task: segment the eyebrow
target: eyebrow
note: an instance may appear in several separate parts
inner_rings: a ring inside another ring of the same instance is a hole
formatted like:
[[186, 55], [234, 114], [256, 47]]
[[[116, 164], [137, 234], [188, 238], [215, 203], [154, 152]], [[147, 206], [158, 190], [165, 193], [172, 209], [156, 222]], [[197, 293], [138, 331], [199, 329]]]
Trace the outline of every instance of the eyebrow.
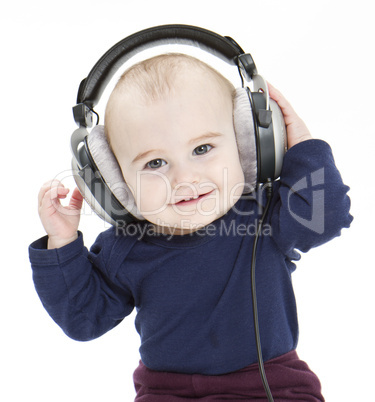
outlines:
[[192, 145], [193, 144], [199, 142], [208, 140], [220, 137], [224, 136], [223, 135], [223, 134], [215, 132], [209, 132], [197, 137], [190, 140], [189, 140], [188, 144]]
[[[209, 132], [192, 139], [188, 141], [189, 146], [190, 145], [203, 141], [209, 140], [215, 138], [222, 137], [223, 135], [224, 134], [213, 132]], [[163, 149], [152, 149], [140, 153], [133, 159], [132, 164], [133, 164], [145, 158], [149, 155], [155, 153], [163, 153]]]
[[132, 162], [133, 164], [145, 158], [150, 154], [155, 153], [162, 153], [162, 150], [160, 149], [152, 149], [147, 151], [139, 153], [133, 160]]

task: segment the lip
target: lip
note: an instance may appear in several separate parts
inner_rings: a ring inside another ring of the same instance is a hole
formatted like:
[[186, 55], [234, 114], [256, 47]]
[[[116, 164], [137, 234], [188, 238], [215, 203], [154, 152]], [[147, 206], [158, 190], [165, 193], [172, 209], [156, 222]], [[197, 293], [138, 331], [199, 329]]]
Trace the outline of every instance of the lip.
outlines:
[[174, 203], [171, 205], [185, 206], [185, 205], [187, 206], [196, 204], [202, 200], [206, 198], [211, 194], [212, 194], [214, 190], [212, 190], [207, 193], [201, 194], [197, 198], [186, 201], [185, 200], [181, 200]]

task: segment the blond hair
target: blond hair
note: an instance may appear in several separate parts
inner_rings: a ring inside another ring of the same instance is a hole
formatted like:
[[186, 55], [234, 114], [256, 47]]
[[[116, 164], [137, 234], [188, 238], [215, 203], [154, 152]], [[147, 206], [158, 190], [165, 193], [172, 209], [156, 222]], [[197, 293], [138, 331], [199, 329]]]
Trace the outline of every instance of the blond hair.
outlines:
[[[110, 119], [111, 103], [116, 100], [116, 95], [128, 93], [135, 94], [146, 103], [156, 101], [161, 99], [173, 91], [180, 76], [187, 69], [194, 69], [203, 74], [207, 74], [216, 81], [224, 96], [230, 96], [233, 102], [235, 89], [232, 83], [213, 68], [200, 60], [186, 54], [174, 53], [169, 53], [156, 56], [140, 62], [127, 69], [121, 76], [112, 93], [107, 105], [105, 116], [106, 123]], [[105, 122], [105, 132], [108, 139], [108, 132], [107, 125]]]

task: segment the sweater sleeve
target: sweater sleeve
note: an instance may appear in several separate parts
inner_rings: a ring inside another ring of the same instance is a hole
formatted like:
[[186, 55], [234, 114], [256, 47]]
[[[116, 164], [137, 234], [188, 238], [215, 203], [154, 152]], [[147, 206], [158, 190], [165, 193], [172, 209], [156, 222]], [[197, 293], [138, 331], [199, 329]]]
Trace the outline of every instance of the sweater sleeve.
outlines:
[[87, 341], [100, 336], [120, 323], [123, 318], [131, 313], [134, 307], [134, 301], [130, 290], [123, 286], [118, 286], [108, 270], [107, 265], [110, 258], [112, 247], [107, 241], [103, 234], [99, 236], [89, 252], [84, 246], [81, 232], [77, 240], [61, 248], [50, 250], [46, 249], [47, 237], [41, 238], [29, 246], [29, 256], [32, 268], [35, 287], [44, 307], [53, 319], [69, 337], [81, 341]]
[[284, 254], [294, 259], [299, 259], [298, 255], [293, 249], [297, 249], [303, 252], [327, 242], [340, 234], [343, 228], [348, 228], [353, 218], [349, 213], [350, 205], [350, 200], [347, 194], [349, 188], [343, 182], [340, 174], [336, 167], [330, 146], [322, 140], [308, 140], [295, 145], [286, 153], [279, 182], [275, 189], [275, 199], [272, 207], [271, 218], [272, 234], [275, 241]]

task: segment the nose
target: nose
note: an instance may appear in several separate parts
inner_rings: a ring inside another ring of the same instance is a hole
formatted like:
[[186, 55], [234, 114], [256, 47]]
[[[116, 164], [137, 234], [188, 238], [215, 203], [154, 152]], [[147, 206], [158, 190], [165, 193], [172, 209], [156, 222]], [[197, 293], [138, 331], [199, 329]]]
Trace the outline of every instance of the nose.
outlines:
[[171, 174], [170, 181], [172, 189], [176, 190], [183, 187], [191, 188], [200, 182], [200, 173], [197, 166], [193, 163], [178, 163], [173, 166]]

